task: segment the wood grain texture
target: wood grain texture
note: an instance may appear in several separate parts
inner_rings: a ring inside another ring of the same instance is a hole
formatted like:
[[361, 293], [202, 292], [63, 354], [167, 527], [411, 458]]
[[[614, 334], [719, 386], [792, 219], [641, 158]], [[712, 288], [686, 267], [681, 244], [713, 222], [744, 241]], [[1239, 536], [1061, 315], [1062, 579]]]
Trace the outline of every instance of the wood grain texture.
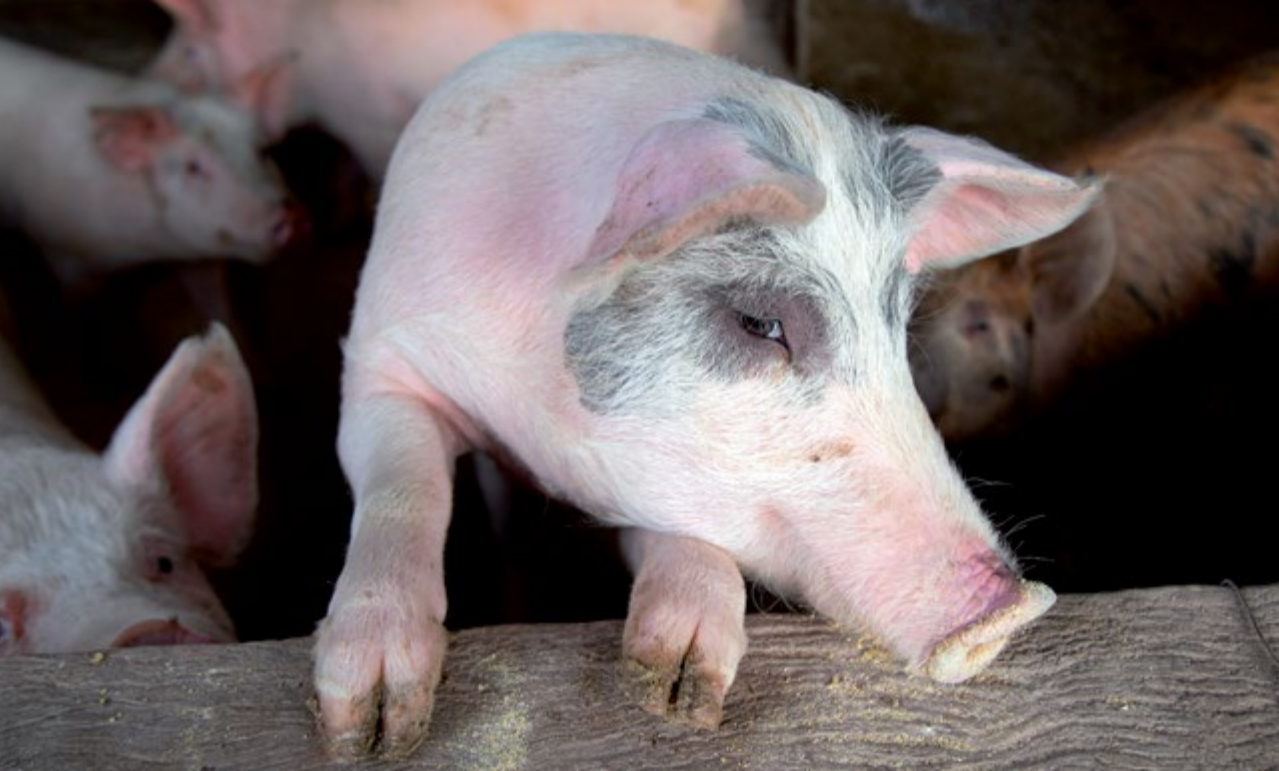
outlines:
[[[1046, 618], [1013, 643], [988, 671], [962, 686], [943, 686], [905, 673], [898, 662], [869, 640], [804, 615], [751, 615], [750, 646], [718, 731], [697, 731], [665, 723], [624, 701], [617, 682], [620, 622], [476, 628], [454, 634], [430, 737], [412, 760], [369, 765], [389, 769], [987, 769], [1123, 769], [1165, 771], [1212, 769], [1279, 769], [1279, 669], [1245, 616], [1234, 592], [1220, 586], [1187, 586], [1063, 597]], [[0, 770], [338, 769], [321, 751], [309, 705], [310, 639], [0, 660]], [[1243, 591], [1268, 645], [1279, 643], [1279, 585]]]

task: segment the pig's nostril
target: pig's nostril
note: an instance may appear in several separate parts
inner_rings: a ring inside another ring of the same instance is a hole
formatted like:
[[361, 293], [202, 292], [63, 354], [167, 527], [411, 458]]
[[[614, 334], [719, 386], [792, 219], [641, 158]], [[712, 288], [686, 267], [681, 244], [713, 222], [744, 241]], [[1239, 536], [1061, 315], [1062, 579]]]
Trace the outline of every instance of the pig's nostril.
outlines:
[[303, 239], [309, 228], [309, 219], [302, 207], [295, 204], [287, 204], [272, 226], [272, 241], [276, 248], [283, 248]]
[[176, 620], [152, 620], [141, 622], [130, 627], [118, 636], [111, 646], [116, 648], [160, 645], [206, 644], [216, 642], [212, 637], [191, 631], [181, 626]]
[[1028, 625], [1044, 613], [1055, 603], [1056, 595], [1047, 586], [1033, 582], [1020, 582], [1010, 603], [1003, 594], [986, 613], [954, 632], [935, 646], [922, 668], [925, 674], [938, 682], [953, 683], [962, 682], [981, 672], [1004, 647], [1014, 632]]

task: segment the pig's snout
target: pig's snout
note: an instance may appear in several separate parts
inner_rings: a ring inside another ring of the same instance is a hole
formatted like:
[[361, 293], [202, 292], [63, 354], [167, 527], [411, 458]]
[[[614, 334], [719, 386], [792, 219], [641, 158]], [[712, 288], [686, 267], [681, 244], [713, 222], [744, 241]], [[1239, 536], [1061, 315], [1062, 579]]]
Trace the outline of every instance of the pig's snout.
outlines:
[[133, 625], [120, 634], [112, 644], [112, 648], [161, 645], [205, 644], [217, 642], [213, 637], [189, 630], [179, 624], [176, 619], [163, 620], [156, 619], [141, 622]]
[[971, 576], [975, 581], [974, 605], [977, 609], [958, 628], [935, 645], [920, 666], [922, 672], [933, 679], [945, 683], [957, 683], [969, 679], [983, 670], [1004, 647], [1014, 632], [1028, 625], [1043, 614], [1054, 604], [1056, 597], [1053, 591], [1043, 584], [1017, 580], [1002, 563], [992, 568], [984, 561], [973, 568], [978, 575]]
[[271, 245], [276, 251], [280, 251], [303, 244], [310, 236], [310, 219], [304, 207], [295, 202], [287, 202], [281, 206], [280, 210], [271, 224], [270, 235]]

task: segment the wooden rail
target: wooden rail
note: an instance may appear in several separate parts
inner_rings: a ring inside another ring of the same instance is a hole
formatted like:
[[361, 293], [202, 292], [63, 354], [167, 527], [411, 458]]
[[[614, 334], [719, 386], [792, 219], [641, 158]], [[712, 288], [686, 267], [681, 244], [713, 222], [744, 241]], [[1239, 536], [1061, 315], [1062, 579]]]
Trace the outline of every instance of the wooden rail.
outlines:
[[[1225, 587], [1188, 586], [1062, 597], [1046, 618], [1013, 642], [988, 671], [962, 686], [945, 686], [905, 674], [898, 663], [870, 641], [797, 613], [749, 617], [750, 646], [718, 731], [697, 731], [666, 723], [627, 703], [616, 681], [621, 623], [476, 628], [455, 633], [430, 735], [413, 759], [368, 765], [381, 769], [986, 769], [992, 771], [1036, 769], [1279, 770], [1279, 666], [1268, 648], [1279, 642], [1278, 585], [1233, 591]], [[323, 755], [310, 709], [310, 639], [221, 646], [153, 648], [0, 660], [0, 769], [7, 771], [123, 771], [339, 768]]]

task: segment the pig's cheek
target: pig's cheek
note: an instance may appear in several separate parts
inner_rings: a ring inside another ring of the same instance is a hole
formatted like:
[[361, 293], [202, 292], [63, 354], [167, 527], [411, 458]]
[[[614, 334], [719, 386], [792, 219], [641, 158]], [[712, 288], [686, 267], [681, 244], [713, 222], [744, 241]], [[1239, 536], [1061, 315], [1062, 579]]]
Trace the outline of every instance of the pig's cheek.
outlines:
[[179, 595], [193, 607], [207, 614], [216, 616], [221, 614], [220, 605], [201, 567], [184, 546], [162, 538], [144, 539], [139, 559], [140, 563], [138, 570], [150, 584]]

